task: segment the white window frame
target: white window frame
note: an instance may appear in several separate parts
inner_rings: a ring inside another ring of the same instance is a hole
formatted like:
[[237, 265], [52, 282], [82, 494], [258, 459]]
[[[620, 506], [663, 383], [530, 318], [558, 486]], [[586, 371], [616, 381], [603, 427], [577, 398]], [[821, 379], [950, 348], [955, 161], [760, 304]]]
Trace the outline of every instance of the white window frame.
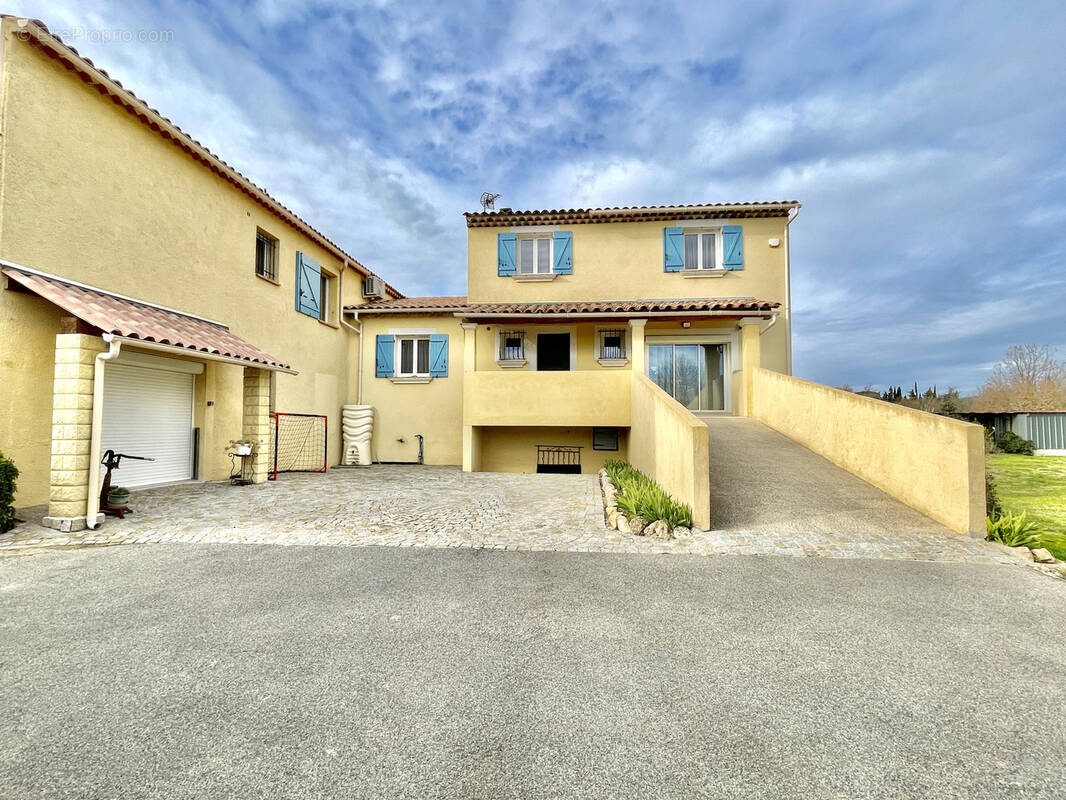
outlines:
[[[595, 329], [595, 356], [598, 363], [602, 366], [614, 367], [615, 366], [623, 366], [629, 363], [630, 359], [631, 337], [628, 329], [620, 325], [598, 325]], [[623, 339], [622, 343], [622, 347], [625, 354], [623, 358], [606, 358], [601, 347], [601, 332], [606, 330], [621, 330]]]
[[[430, 338], [429, 334], [403, 334], [394, 336], [394, 377], [401, 378], [431, 378], [431, 365]], [[412, 371], [404, 372], [402, 368], [402, 345], [403, 341], [412, 341]], [[427, 368], [425, 372], [418, 372], [418, 345], [420, 341], [425, 341], [427, 350]]]
[[[503, 368], [524, 368], [527, 364], [529, 360], [528, 354], [531, 341], [525, 329], [505, 329], [497, 328], [495, 340], [495, 359], [498, 365]], [[503, 351], [503, 335], [506, 333], [518, 333], [522, 341], [522, 357], [518, 359], [506, 359], [502, 357]]]
[[[723, 265], [723, 239], [721, 226], [700, 226], [698, 227], [684, 227], [682, 236], [697, 235], [697, 256], [698, 266], [691, 267], [684, 263], [682, 270], [686, 272], [725, 272]], [[704, 266], [704, 243], [703, 234], [715, 234], [715, 247], [714, 262], [715, 266], [711, 267]], [[684, 237], [682, 243], [682, 253], [683, 259], [686, 251]]]
[[[551, 233], [530, 233], [526, 234], [516, 234], [515, 276], [543, 276], [554, 275], [554, 238]], [[525, 240], [534, 240], [533, 270], [526, 272], [522, 270], [521, 242]], [[536, 271], [537, 261], [537, 253], [542, 246], [536, 242], [547, 242], [548, 250], [548, 269], [544, 272]]]

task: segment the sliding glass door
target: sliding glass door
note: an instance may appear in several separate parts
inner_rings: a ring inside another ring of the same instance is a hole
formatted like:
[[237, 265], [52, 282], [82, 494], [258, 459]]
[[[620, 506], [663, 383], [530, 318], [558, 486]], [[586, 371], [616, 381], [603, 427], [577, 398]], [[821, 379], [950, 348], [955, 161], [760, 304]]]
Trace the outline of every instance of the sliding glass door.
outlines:
[[649, 345], [648, 374], [653, 381], [688, 409], [695, 411], [724, 411], [726, 407], [725, 366], [725, 344], [655, 344]]

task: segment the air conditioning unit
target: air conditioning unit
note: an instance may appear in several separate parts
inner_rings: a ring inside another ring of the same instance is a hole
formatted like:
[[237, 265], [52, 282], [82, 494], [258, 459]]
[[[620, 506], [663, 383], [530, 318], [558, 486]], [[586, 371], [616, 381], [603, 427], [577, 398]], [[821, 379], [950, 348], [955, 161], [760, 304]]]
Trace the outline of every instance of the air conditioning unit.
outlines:
[[364, 279], [363, 284], [363, 297], [367, 299], [385, 299], [385, 285], [383, 279], [377, 276], [371, 275]]

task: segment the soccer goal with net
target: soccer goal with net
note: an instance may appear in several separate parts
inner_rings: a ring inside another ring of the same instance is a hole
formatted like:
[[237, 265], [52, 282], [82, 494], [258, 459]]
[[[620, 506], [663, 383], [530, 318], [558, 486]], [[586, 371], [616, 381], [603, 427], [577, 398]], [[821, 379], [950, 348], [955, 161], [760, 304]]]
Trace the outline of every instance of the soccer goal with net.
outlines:
[[326, 415], [319, 415], [279, 412], [274, 414], [273, 461], [270, 479], [274, 481], [279, 473], [290, 472], [318, 472], [323, 473], [327, 471], [327, 443], [328, 421]]

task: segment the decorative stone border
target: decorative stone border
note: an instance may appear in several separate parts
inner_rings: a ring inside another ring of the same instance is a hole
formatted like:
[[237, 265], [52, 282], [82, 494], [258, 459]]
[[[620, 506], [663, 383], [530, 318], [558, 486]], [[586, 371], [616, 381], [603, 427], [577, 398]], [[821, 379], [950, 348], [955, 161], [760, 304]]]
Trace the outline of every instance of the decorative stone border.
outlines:
[[638, 516], [628, 518], [619, 511], [617, 504], [618, 491], [605, 469], [600, 469], [599, 476], [604, 505], [605, 523], [608, 528], [623, 533], [660, 540], [685, 539], [693, 535], [691, 528], [678, 526], [671, 529], [664, 520], [648, 521]]

